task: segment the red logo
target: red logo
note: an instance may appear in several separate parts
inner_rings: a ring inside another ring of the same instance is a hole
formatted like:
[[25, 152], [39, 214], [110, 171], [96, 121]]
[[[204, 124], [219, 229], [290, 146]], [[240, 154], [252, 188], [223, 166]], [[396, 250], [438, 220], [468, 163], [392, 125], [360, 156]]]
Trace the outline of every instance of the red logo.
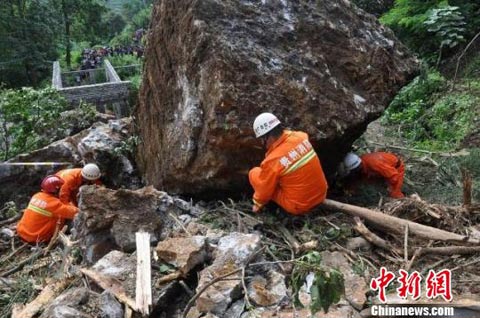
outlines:
[[[447, 301], [451, 301], [453, 298], [451, 286], [451, 271], [447, 269], [444, 269], [438, 272], [430, 270], [425, 281], [426, 297], [430, 299], [434, 299], [440, 296]], [[422, 290], [421, 285], [422, 278], [419, 272], [415, 271], [410, 274], [401, 268], [397, 281], [400, 285], [396, 290], [398, 296], [405, 299], [410, 295], [413, 301], [420, 298]], [[386, 289], [395, 278], [395, 273], [388, 271], [385, 267], [381, 267], [380, 272], [380, 276], [372, 279], [370, 283], [370, 288], [374, 291], [378, 291], [378, 298], [382, 303], [386, 303]]]

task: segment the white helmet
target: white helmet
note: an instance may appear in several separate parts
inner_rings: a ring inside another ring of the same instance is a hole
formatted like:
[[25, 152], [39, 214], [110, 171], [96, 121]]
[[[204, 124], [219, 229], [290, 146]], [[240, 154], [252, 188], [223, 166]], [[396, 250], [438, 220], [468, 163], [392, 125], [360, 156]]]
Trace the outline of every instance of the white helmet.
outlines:
[[346, 170], [349, 172], [355, 169], [360, 166], [361, 162], [361, 158], [357, 155], [351, 152], [345, 156], [343, 163]]
[[84, 179], [93, 181], [99, 179], [101, 175], [99, 167], [95, 164], [94, 164], [91, 163], [84, 166], [81, 171], [81, 174]]
[[281, 123], [277, 117], [271, 113], [269, 113], [265, 112], [257, 116], [254, 121], [253, 126], [256, 138], [258, 138], [264, 135], [270, 131]]

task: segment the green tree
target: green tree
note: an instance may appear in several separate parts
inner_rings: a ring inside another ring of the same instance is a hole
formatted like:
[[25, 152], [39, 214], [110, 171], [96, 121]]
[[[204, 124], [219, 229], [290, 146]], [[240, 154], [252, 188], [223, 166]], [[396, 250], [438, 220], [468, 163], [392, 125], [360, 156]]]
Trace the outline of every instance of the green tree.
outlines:
[[55, 13], [55, 9], [50, 0], [41, 1], [39, 0], [2, 0], [0, 7], [0, 81], [11, 87], [16, 87], [26, 85], [37, 86], [43, 77], [50, 73], [51, 61], [57, 58], [57, 48], [55, 44], [58, 39], [58, 25]]
[[443, 47], [452, 48], [465, 41], [464, 34], [466, 29], [465, 26], [465, 19], [458, 9], [460, 7], [446, 6], [444, 7], [430, 10], [428, 18], [424, 23], [427, 27], [427, 30], [435, 35], [435, 39], [439, 46], [437, 65], [438, 66], [440, 62], [442, 54]]
[[58, 119], [60, 113], [66, 109], [67, 105], [66, 101], [55, 90], [50, 88], [43, 90], [34, 90], [30, 88], [22, 88], [21, 90], [5, 89], [0, 91], [0, 135], [2, 138], [0, 141], [0, 154], [4, 160], [23, 152], [34, 149], [51, 141], [48, 131], [53, 128], [60, 126]]
[[55, 0], [63, 19], [63, 23], [65, 52], [65, 59], [68, 67], [71, 68], [71, 62], [72, 40], [79, 41], [90, 41], [97, 39], [96, 34], [100, 33], [103, 26], [102, 21], [102, 14], [107, 10], [103, 3], [96, 0], [84, 0], [80, 1], [76, 0]]
[[480, 30], [480, 4], [478, 1], [456, 0], [395, 0], [395, 6], [381, 17], [380, 21], [392, 29], [399, 38], [410, 48], [431, 63], [438, 61], [443, 52], [441, 49], [449, 48], [448, 54], [443, 54], [446, 57], [456, 52], [452, 49], [465, 39], [470, 38]]

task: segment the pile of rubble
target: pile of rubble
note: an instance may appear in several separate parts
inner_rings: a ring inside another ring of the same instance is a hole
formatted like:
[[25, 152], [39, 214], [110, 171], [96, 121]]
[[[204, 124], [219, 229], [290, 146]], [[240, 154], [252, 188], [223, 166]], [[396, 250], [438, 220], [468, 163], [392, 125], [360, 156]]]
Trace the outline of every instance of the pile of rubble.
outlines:
[[[8, 226], [2, 230], [2, 248], [13, 251], [0, 259], [0, 288], [4, 295], [14, 295], [14, 290], [28, 281], [40, 293], [27, 305], [15, 304], [15, 296], [4, 300], [13, 311], [13, 317], [94, 317], [101, 313], [102, 317], [242, 317], [371, 317], [370, 306], [377, 299], [368, 286], [371, 279], [377, 276], [380, 268], [426, 271], [443, 267], [452, 268], [456, 311], [471, 318], [479, 314], [474, 280], [479, 274], [474, 265], [479, 259], [465, 258], [461, 254], [479, 253], [480, 247], [467, 243], [478, 239], [473, 226], [462, 247], [432, 239], [429, 243], [414, 234], [403, 237], [392, 232], [379, 238], [378, 229], [369, 229], [358, 218], [352, 229], [361, 235], [356, 237], [349, 225], [351, 218], [345, 214], [322, 209], [302, 218], [287, 217], [272, 211], [257, 215], [248, 214], [248, 203], [237, 202], [196, 205], [150, 187], [135, 190], [114, 190], [87, 185], [81, 189], [80, 212], [76, 219], [70, 236], [60, 233], [57, 246], [37, 247], [31, 252], [26, 244], [20, 245], [15, 237], [6, 238]], [[400, 201], [388, 202], [381, 207], [385, 215], [399, 213], [418, 216], [416, 221], [426, 223], [432, 220], [432, 209], [444, 219], [455, 218], [450, 212], [463, 209], [431, 205], [414, 196]], [[321, 309], [312, 315], [311, 309], [317, 297], [312, 291], [318, 271], [329, 274], [329, 270], [341, 273], [341, 297], [327, 304], [328, 314]], [[136, 235], [138, 231], [150, 233], [151, 282], [148, 286], [139, 284], [140, 252], [136, 246]], [[139, 291], [150, 291], [151, 303], [145, 312], [138, 304]], [[390, 304], [406, 302], [393, 295], [388, 295]], [[306, 256], [317, 256], [318, 262], [308, 265]], [[457, 224], [456, 232], [464, 232], [469, 224]], [[425, 299], [425, 303], [437, 304], [438, 300]], [[298, 272], [304, 273], [298, 286]], [[38, 292], [32, 291], [29, 299]]]

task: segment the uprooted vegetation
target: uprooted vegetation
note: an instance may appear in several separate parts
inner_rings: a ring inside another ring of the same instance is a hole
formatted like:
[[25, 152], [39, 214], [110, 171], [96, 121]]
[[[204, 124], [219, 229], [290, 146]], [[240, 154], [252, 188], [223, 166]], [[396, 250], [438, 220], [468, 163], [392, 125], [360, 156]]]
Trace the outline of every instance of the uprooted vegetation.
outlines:
[[[462, 182], [446, 182], [461, 193], [454, 205], [432, 204], [415, 195], [396, 201], [382, 199], [370, 207], [389, 215], [429, 226], [434, 230], [445, 230], [459, 238], [455, 243], [438, 237], [431, 238], [418, 236], [414, 226], [406, 230], [399, 222], [397, 232], [371, 221], [366, 217], [364, 221], [341, 212], [328, 204], [303, 217], [290, 217], [273, 206], [259, 214], [252, 214], [250, 201], [187, 202], [150, 188], [136, 191], [87, 189], [82, 192], [84, 204], [72, 237], [61, 233], [52, 245], [33, 247], [23, 243], [12, 233], [15, 208], [11, 204], [2, 209], [2, 217], [10, 220], [2, 222], [1, 263], [2, 316], [7, 316], [14, 309], [15, 317], [30, 317], [43, 311], [42, 317], [55, 317], [52, 313], [81, 312], [87, 315], [131, 312], [133, 317], [139, 316], [135, 303], [136, 256], [132, 234], [139, 228], [149, 229], [158, 245], [152, 249], [152, 296], [151, 317], [241, 317], [271, 317], [277, 311], [290, 318], [295, 312], [304, 318], [317, 311], [316, 317], [347, 317], [361, 313], [368, 317], [370, 304], [376, 302], [376, 296], [368, 287], [370, 280], [378, 275], [382, 266], [393, 272], [401, 269], [426, 275], [429, 270], [451, 269], [454, 298], [458, 300], [474, 300], [478, 290], [478, 258], [480, 233], [476, 225], [479, 221], [478, 193], [471, 190], [474, 184], [465, 172]], [[138, 215], [134, 207], [139, 204], [142, 210], [158, 214], [161, 227], [157, 227], [154, 215]], [[406, 163], [424, 163], [428, 159], [411, 156]], [[429, 184], [445, 182], [449, 175], [439, 174], [438, 179]], [[122, 205], [127, 207], [124, 211], [116, 211]], [[469, 160], [456, 158], [456, 162]], [[22, 309], [20, 303], [28, 304]], [[103, 212], [99, 211], [101, 201]]]

